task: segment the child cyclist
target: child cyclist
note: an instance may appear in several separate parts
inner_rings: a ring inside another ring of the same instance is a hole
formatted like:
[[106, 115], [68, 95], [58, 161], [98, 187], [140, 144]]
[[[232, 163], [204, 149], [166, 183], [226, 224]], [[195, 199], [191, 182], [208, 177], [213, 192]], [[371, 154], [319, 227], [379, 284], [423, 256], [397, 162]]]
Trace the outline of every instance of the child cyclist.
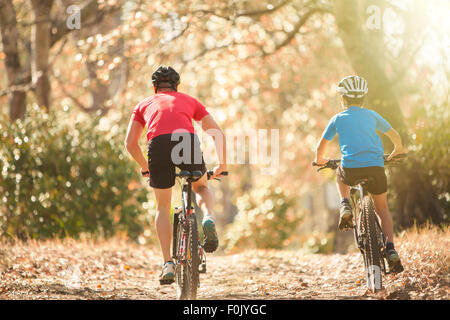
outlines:
[[380, 217], [382, 229], [387, 238], [386, 253], [390, 271], [396, 274], [404, 270], [394, 246], [392, 217], [387, 204], [387, 181], [384, 169], [384, 151], [382, 142], [376, 131], [377, 130], [388, 136], [393, 143], [395, 148], [388, 158], [389, 160], [398, 155], [404, 153], [400, 135], [387, 121], [376, 112], [362, 107], [365, 96], [368, 92], [367, 81], [363, 78], [355, 75], [343, 78], [338, 85], [337, 91], [341, 94], [341, 104], [344, 111], [331, 118], [317, 146], [315, 162], [319, 165], [324, 165], [330, 160], [324, 157], [326, 148], [331, 140], [338, 135], [342, 159], [340, 167], [336, 170], [337, 176], [337, 186], [341, 201], [339, 226], [340, 230], [353, 227], [353, 216], [349, 199], [350, 191], [350, 186], [354, 185], [357, 180], [364, 178], [372, 178], [368, 184], [368, 190], [372, 197], [377, 215]]

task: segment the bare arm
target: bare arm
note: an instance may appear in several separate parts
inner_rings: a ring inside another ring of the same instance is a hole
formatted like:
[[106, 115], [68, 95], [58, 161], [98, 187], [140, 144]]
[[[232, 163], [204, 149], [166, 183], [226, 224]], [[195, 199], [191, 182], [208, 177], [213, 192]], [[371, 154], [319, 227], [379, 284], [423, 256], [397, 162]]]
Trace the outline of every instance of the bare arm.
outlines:
[[214, 175], [211, 177], [213, 178], [221, 174], [221, 172], [226, 171], [227, 162], [226, 155], [226, 138], [223, 132], [214, 119], [211, 115], [206, 115], [208, 116], [203, 117], [201, 121], [201, 125], [203, 130], [214, 139], [216, 150], [217, 155], [219, 160], [219, 166], [214, 169]]
[[144, 127], [138, 122], [131, 119], [128, 127], [125, 141], [125, 145], [127, 150], [138, 164], [141, 166], [141, 172], [148, 171], [148, 163], [143, 154], [140, 146], [139, 145], [139, 140], [142, 134]]
[[392, 128], [383, 134], [386, 134], [392, 142], [394, 144], [394, 148], [393, 152], [389, 155], [388, 160], [389, 160], [399, 154], [402, 154], [406, 152], [404, 151], [402, 143], [401, 138], [399, 134], [395, 129]]
[[323, 165], [327, 163], [329, 159], [324, 158], [325, 152], [328, 145], [330, 141], [322, 137], [319, 142], [316, 148], [316, 153], [315, 162], [319, 165]]

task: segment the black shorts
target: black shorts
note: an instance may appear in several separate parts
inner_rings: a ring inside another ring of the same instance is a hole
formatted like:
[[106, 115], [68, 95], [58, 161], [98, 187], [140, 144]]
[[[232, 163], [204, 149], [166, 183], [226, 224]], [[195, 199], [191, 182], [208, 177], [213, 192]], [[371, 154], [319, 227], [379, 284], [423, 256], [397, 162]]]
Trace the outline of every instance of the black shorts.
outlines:
[[148, 147], [148, 162], [150, 174], [150, 178], [149, 183], [151, 187], [163, 189], [170, 188], [175, 184], [175, 169], [177, 166], [180, 170], [197, 171], [201, 171], [204, 175], [206, 168], [200, 146], [200, 142], [198, 136], [193, 133], [182, 133], [180, 134], [165, 134], [157, 136], [150, 140]]
[[369, 193], [377, 195], [387, 192], [387, 180], [384, 168], [382, 167], [373, 167], [351, 168], [346, 168], [339, 166], [336, 171], [337, 175], [344, 184], [351, 186], [355, 185], [355, 181], [365, 178], [371, 178], [368, 182], [368, 189]]

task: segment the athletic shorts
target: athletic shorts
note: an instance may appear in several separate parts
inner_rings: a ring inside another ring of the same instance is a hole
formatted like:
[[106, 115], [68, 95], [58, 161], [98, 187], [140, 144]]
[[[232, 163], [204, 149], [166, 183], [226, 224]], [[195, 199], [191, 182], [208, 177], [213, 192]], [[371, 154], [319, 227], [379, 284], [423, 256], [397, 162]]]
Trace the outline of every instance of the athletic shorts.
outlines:
[[372, 167], [350, 168], [346, 168], [339, 166], [336, 171], [337, 175], [344, 184], [351, 186], [355, 185], [355, 182], [360, 179], [366, 178], [370, 178], [367, 185], [369, 193], [377, 195], [387, 192], [387, 178], [383, 167]]
[[200, 146], [200, 142], [198, 136], [193, 133], [177, 133], [175, 134], [165, 134], [157, 136], [149, 141], [148, 150], [148, 162], [150, 174], [150, 178], [149, 183], [151, 187], [162, 189], [171, 188], [175, 183], [176, 166], [181, 170], [194, 171], [201, 171], [204, 175], [206, 168]]

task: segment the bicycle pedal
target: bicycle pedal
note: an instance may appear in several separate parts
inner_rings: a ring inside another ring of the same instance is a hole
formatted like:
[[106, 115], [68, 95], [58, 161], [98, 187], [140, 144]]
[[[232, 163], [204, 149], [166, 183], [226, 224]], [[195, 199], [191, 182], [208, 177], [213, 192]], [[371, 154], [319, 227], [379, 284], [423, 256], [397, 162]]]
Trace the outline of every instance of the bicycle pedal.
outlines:
[[355, 225], [354, 224], [350, 225], [346, 224], [348, 225], [344, 226], [342, 230], [346, 232], [354, 229], [355, 227]]
[[182, 207], [174, 207], [173, 213], [176, 214], [178, 214], [182, 212]]

